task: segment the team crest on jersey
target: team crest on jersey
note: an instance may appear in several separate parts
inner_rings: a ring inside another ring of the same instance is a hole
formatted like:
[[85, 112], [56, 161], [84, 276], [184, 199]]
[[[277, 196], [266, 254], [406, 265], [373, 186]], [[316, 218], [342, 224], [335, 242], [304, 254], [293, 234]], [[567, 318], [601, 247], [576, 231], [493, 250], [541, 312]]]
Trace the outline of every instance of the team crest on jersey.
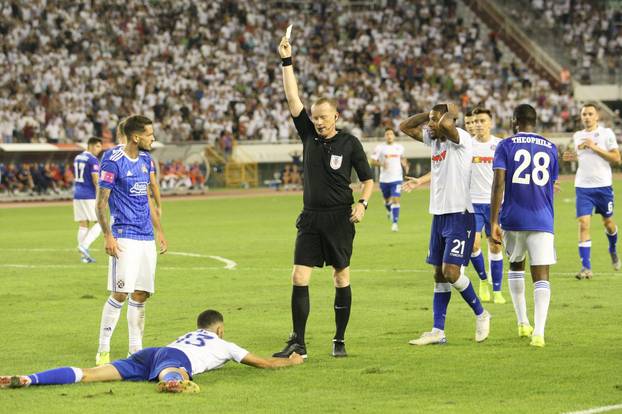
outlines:
[[331, 168], [335, 170], [339, 169], [340, 168], [342, 164], [343, 156], [341, 155], [331, 155], [330, 164]]
[[142, 167], [142, 169], [141, 169], [143, 173], [146, 173], [144, 174], [148, 173], [147, 167], [143, 164]]

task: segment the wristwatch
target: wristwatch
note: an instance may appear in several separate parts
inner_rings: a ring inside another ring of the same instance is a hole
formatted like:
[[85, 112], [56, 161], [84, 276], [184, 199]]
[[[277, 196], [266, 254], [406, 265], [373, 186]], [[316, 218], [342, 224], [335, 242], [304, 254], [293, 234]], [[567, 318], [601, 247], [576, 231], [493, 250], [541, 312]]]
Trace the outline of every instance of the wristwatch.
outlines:
[[368, 207], [368, 201], [364, 199], [360, 199], [359, 198], [358, 203], [364, 204], [363, 205], [366, 210]]

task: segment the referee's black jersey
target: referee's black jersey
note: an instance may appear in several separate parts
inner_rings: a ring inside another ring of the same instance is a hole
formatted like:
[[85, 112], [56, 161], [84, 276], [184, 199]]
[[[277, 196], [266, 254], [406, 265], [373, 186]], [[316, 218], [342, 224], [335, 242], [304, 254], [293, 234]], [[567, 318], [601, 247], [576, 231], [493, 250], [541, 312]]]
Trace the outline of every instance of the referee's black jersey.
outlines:
[[293, 118], [295, 126], [303, 143], [303, 158], [304, 188], [303, 201], [305, 209], [320, 209], [351, 206], [353, 202], [350, 177], [352, 168], [354, 168], [360, 181], [365, 181], [373, 178], [371, 169], [360, 141], [353, 135], [340, 131], [333, 137], [329, 139], [324, 139], [319, 136], [304, 107], [299, 116]]

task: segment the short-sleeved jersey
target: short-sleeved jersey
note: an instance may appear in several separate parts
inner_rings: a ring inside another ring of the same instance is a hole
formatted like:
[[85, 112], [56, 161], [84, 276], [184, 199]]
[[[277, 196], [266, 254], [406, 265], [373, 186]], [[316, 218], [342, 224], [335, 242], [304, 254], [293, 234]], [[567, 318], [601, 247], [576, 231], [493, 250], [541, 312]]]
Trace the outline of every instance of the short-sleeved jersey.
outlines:
[[249, 354], [249, 352], [233, 343], [225, 341], [219, 338], [217, 334], [207, 330], [199, 329], [179, 337], [176, 341], [171, 343], [167, 347], [181, 350], [188, 358], [192, 367], [192, 375], [200, 374], [204, 372], [222, 367], [227, 361], [234, 360], [239, 363]]
[[119, 151], [123, 151], [125, 145], [121, 144], [119, 144], [103, 152], [101, 158], [101, 162], [102, 164], [107, 160], [114, 154], [118, 153]]
[[379, 162], [381, 166], [379, 181], [382, 183], [388, 183], [400, 181], [403, 181], [403, 173], [401, 161], [404, 153], [404, 148], [401, 144], [395, 143], [391, 144], [383, 143], [385, 144], [380, 144], [375, 148], [371, 158], [374, 160]]
[[109, 201], [113, 237], [118, 238], [125, 238], [139, 240], [153, 240], [154, 236], [148, 198], [148, 188], [150, 181], [150, 175], [154, 170], [154, 163], [148, 152], [140, 151], [137, 159], [130, 159], [122, 149], [112, 154], [102, 163], [99, 182], [100, 186], [111, 190]]
[[429, 212], [434, 215], [440, 215], [453, 213], [474, 212], [470, 194], [470, 183], [472, 156], [472, 137], [464, 130], [457, 128], [459, 136], [459, 144], [448, 140], [431, 139], [429, 129], [424, 129], [422, 142], [432, 148], [431, 159], [431, 178]]
[[84, 151], [75, 157], [73, 165], [74, 169], [74, 199], [80, 200], [85, 199], [96, 199], [96, 188], [94, 184], [92, 174], [99, 174], [99, 161], [94, 155], [87, 151]]
[[502, 229], [508, 231], [540, 231], [553, 233], [554, 215], [553, 203], [554, 183], [558, 177], [558, 155], [556, 146], [545, 138], [533, 133], [519, 133], [501, 141], [497, 147], [492, 168], [505, 170], [505, 191], [499, 219]]
[[585, 130], [578, 131], [573, 136], [573, 144], [578, 157], [578, 168], [575, 178], [575, 187], [586, 188], [594, 188], [612, 186], [612, 171], [609, 163], [590, 149], [579, 149], [578, 146], [587, 139], [591, 139], [599, 147], [606, 151], [618, 149], [618, 144], [614, 132], [610, 129], [599, 126], [596, 130], [590, 132]]
[[481, 142], [473, 138], [473, 149], [471, 175], [471, 183], [470, 190], [473, 203], [482, 204], [490, 204], [492, 183], [494, 174], [492, 166], [495, 150], [501, 139], [493, 136], [486, 142]]
[[305, 109], [297, 117], [293, 118], [295, 126], [303, 144], [303, 173], [304, 177], [303, 200], [305, 208], [314, 209], [320, 209], [351, 206], [353, 202], [351, 186], [351, 174], [353, 167], [360, 181], [365, 181], [373, 178], [372, 172], [362, 145], [356, 137], [343, 131], [339, 131], [335, 136], [329, 139], [325, 139], [319, 136]]

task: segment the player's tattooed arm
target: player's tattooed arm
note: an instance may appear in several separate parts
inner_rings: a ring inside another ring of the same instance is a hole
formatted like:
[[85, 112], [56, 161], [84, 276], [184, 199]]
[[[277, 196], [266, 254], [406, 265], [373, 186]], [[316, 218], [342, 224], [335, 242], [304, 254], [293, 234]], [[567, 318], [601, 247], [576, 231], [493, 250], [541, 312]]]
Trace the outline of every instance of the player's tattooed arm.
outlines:
[[[299, 96], [297, 82], [292, 65], [291, 64], [282, 67], [283, 81], [284, 89], [290, 112], [293, 117], [298, 117], [304, 108], [303, 104]], [[292, 51], [291, 46], [287, 37], [282, 37], [278, 50], [281, 59], [292, 58]]]
[[439, 121], [439, 125], [444, 136], [451, 141], [457, 144], [461, 143], [460, 142], [460, 138], [456, 126], [455, 121], [459, 115], [459, 109], [457, 105], [453, 104], [447, 104], [448, 111], [444, 114]]
[[504, 193], [505, 185], [505, 176], [506, 170], [502, 169], [495, 169], [493, 179], [491, 199], [491, 216], [490, 214], [492, 239], [497, 244], [501, 244], [502, 234], [499, 222], [499, 214]]
[[105, 248], [106, 253], [111, 256], [118, 257], [119, 248], [115, 239], [112, 234], [107, 214], [108, 202], [111, 190], [100, 186], [97, 193], [96, 208], [96, 214], [104, 236]]
[[401, 131], [412, 138], [420, 142], [423, 142], [423, 128], [425, 124], [429, 119], [429, 113], [423, 112], [412, 116], [401, 122], [399, 126], [400, 130]]

